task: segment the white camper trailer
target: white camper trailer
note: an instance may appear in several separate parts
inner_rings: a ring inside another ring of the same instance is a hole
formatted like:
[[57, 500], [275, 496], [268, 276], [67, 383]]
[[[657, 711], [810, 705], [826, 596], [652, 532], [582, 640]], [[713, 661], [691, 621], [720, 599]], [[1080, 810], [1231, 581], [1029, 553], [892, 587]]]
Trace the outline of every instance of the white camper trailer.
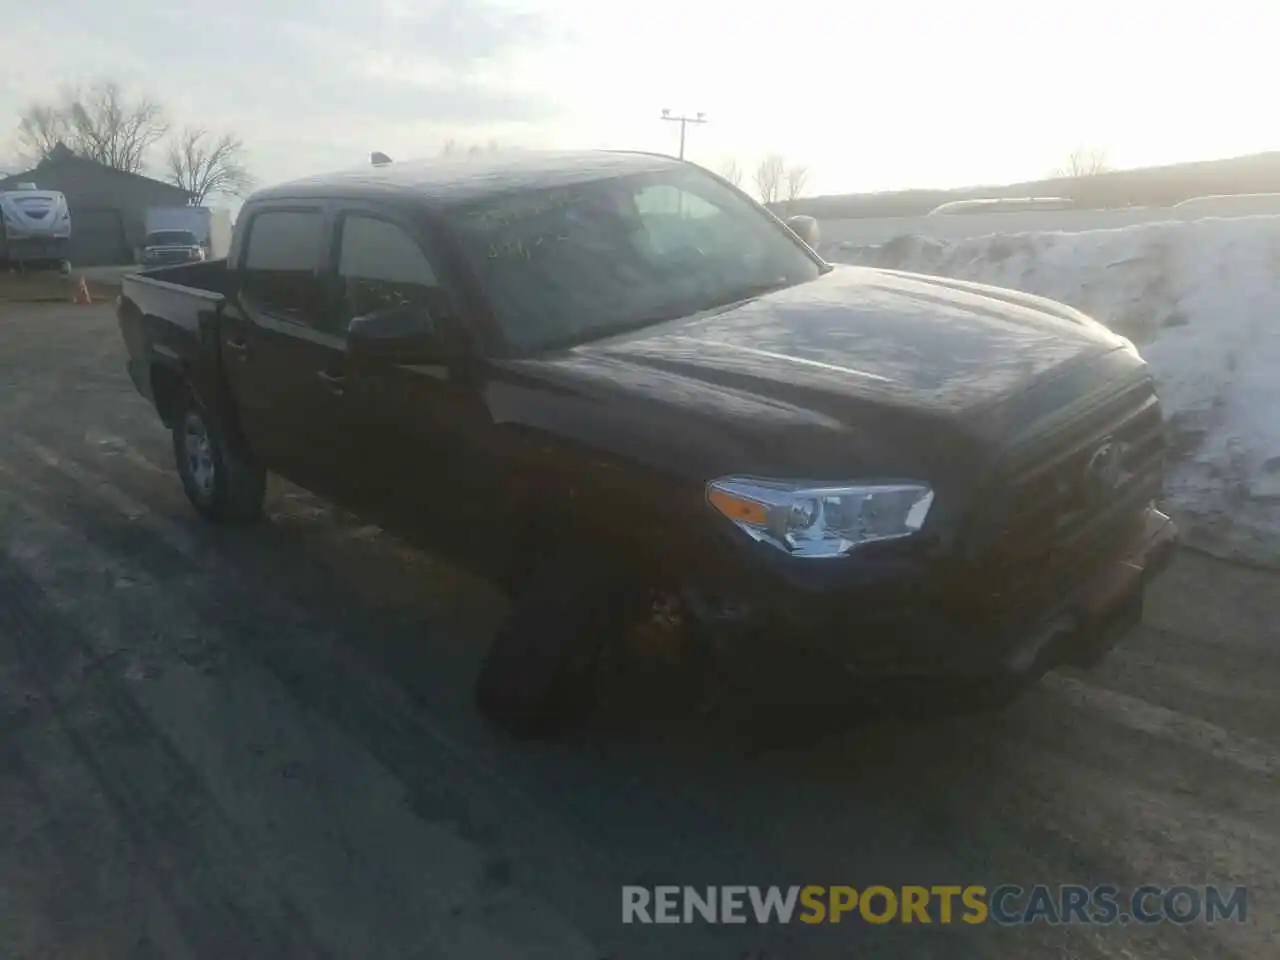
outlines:
[[0, 262], [22, 268], [69, 268], [69, 253], [72, 223], [66, 197], [60, 191], [40, 190], [33, 182], [18, 184], [18, 189], [0, 192]]

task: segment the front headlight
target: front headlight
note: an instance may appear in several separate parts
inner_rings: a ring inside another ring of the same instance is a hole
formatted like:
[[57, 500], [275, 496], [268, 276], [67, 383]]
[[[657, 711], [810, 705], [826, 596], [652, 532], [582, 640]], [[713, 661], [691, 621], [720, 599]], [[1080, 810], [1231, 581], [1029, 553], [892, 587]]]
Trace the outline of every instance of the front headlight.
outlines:
[[933, 490], [927, 485], [916, 483], [815, 484], [732, 477], [712, 481], [707, 488], [707, 503], [749, 535], [797, 557], [827, 558], [844, 556], [860, 544], [912, 536], [922, 528], [933, 501]]

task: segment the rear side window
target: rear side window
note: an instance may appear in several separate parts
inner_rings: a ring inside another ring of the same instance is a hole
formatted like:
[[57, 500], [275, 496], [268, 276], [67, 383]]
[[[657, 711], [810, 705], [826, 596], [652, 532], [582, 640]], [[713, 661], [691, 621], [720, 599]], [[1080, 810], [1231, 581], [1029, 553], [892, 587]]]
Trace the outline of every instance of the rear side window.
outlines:
[[441, 307], [443, 295], [434, 268], [415, 239], [399, 226], [388, 221], [367, 216], [352, 214], [344, 217], [342, 222], [338, 274], [341, 292], [340, 320], [344, 329], [352, 318], [397, 305], [411, 304], [435, 311]]
[[317, 326], [322, 316], [322, 285], [316, 273], [323, 240], [323, 217], [319, 210], [266, 211], [255, 215], [250, 224], [243, 270], [242, 292], [254, 306], [299, 322]]

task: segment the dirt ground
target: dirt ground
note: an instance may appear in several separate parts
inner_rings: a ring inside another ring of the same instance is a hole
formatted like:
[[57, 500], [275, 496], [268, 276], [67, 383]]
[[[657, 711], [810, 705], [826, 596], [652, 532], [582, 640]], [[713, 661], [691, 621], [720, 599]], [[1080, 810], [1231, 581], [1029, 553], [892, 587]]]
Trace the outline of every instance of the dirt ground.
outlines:
[[[1093, 674], [1056, 674], [1001, 715], [906, 723], [882, 721], [844, 732], [814, 729], [811, 743], [763, 750], [690, 717], [673, 723], [661, 677], [644, 675], [583, 735], [555, 744], [515, 744], [483, 724], [468, 705], [469, 681], [501, 604], [481, 586], [279, 482], [270, 493], [271, 522], [253, 529], [219, 530], [198, 522], [179, 492], [165, 431], [125, 377], [120, 337], [108, 307], [0, 305], [0, 954], [6, 957], [634, 958], [662, 957], [1249, 958], [1280, 956], [1280, 708], [1280, 577], [1185, 553], [1151, 592], [1145, 624]], [[623, 926], [620, 884], [1000, 884], [1247, 884], [1246, 922], [1182, 926]]]
[[120, 278], [124, 273], [135, 271], [138, 267], [99, 267], [74, 270], [67, 276], [55, 270], [42, 270], [22, 273], [6, 268], [0, 268], [0, 304], [69, 303], [73, 301], [81, 279], [85, 280], [87, 288], [93, 301], [113, 301], [119, 292]]

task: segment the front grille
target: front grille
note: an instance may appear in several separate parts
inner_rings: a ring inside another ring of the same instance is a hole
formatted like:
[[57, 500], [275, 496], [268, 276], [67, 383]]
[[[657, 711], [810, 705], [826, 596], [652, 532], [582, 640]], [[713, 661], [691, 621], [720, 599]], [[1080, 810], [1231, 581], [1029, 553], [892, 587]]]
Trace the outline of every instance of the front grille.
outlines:
[[[1160, 405], [1150, 384], [1142, 384], [1078, 419], [1036, 439], [1033, 458], [1015, 450], [1013, 464], [1001, 470], [979, 498], [961, 537], [962, 552], [1000, 599], [1018, 596], [1031, 603], [1043, 590], [1062, 592], [1063, 581], [1082, 579], [1114, 553], [1140, 523], [1146, 506], [1159, 495], [1162, 486], [1165, 439]], [[1091, 479], [1091, 459], [1097, 466]]]

